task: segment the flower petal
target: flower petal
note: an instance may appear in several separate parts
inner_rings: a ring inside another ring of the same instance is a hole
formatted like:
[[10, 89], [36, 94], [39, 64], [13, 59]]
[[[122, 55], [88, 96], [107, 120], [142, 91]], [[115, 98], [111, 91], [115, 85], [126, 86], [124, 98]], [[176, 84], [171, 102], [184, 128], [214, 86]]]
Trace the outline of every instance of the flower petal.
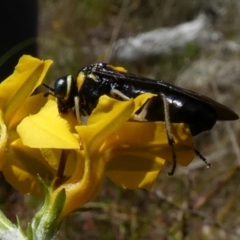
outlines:
[[100, 98], [97, 106], [88, 119], [87, 126], [76, 126], [76, 129], [80, 136], [83, 144], [87, 145], [90, 152], [98, 151], [105, 138], [112, 133], [131, 117], [134, 110], [134, 100], [124, 101], [117, 101], [104, 95]]
[[127, 189], [133, 189], [131, 190], [138, 189], [142, 189], [151, 190], [153, 186], [153, 185], [156, 180], [161, 169], [158, 170], [149, 172], [143, 171], [142, 173], [141, 171], [137, 172], [133, 172], [125, 171], [127, 172], [113, 171], [107, 172], [107, 176], [117, 185], [122, 188]]
[[19, 108], [31, 94], [36, 87], [40, 85], [48, 69], [53, 62], [50, 60], [44, 61], [25, 55], [20, 59], [18, 64], [15, 69], [14, 73], [5, 80], [0, 84], [0, 108], [5, 111], [4, 118], [7, 123], [11, 120], [15, 113]]
[[78, 155], [74, 158], [77, 160], [75, 170], [71, 177], [69, 179], [53, 192], [53, 198], [64, 188], [66, 192], [66, 200], [65, 205], [59, 220], [60, 221], [67, 215], [75, 209], [85, 204], [94, 198], [98, 192], [101, 186], [102, 182], [104, 178], [104, 174], [105, 170], [103, 162], [99, 159], [95, 159], [97, 161], [93, 161], [86, 155], [84, 151], [74, 151]]
[[[163, 122], [127, 122], [114, 133], [109, 135], [102, 147], [101, 152], [105, 154], [104, 158], [108, 159], [107, 168], [107, 176], [117, 184], [125, 188], [135, 189], [136, 188], [143, 188], [147, 189], [151, 188], [159, 172], [162, 168], [166, 160], [168, 161], [172, 161], [172, 152], [168, 142], [165, 125]], [[171, 124], [174, 137], [176, 154], [178, 163], [185, 166], [189, 164], [194, 159], [194, 149], [192, 143], [192, 137], [188, 126], [184, 124]]]
[[41, 153], [44, 158], [53, 169], [57, 170], [58, 168], [59, 163], [62, 151], [61, 149], [54, 149], [42, 148], [44, 149], [40, 149]]
[[[172, 161], [171, 147], [170, 147], [168, 142], [166, 130], [164, 122], [127, 122], [122, 126], [114, 133], [108, 137], [102, 146], [101, 151], [106, 151], [111, 148], [112, 150], [122, 148], [122, 152], [125, 149], [131, 149], [137, 152], [142, 150], [150, 153], [155, 155], [168, 161]], [[182, 165], [186, 166], [192, 161], [195, 154], [192, 141], [192, 137], [188, 125], [182, 123], [178, 124], [171, 124], [173, 135], [175, 142], [175, 146], [177, 157], [177, 162]], [[113, 155], [114, 153], [110, 154]]]
[[[62, 151], [66, 151], [67, 150], [55, 149], [50, 149], [46, 148], [48, 149], [40, 149], [41, 152], [43, 156], [48, 163], [53, 169], [57, 170], [59, 166], [60, 159], [62, 154]], [[75, 150], [69, 150], [67, 157], [66, 163], [64, 171], [64, 176], [67, 176], [65, 177], [71, 176], [76, 169], [76, 154]], [[80, 168], [79, 176], [80, 174], [81, 176], [84, 168], [84, 164], [82, 164]]]
[[163, 167], [165, 163], [165, 160], [148, 153], [144, 151], [139, 150], [138, 152], [129, 150], [130, 151], [125, 151], [121, 149], [117, 155], [117, 153], [112, 156], [112, 159], [109, 159], [106, 170], [106, 175], [114, 182], [121, 187], [131, 189], [143, 188], [146, 189], [151, 189], [151, 188], [157, 177], [159, 172]]
[[145, 104], [147, 100], [157, 95], [155, 94], [149, 93], [145, 93], [143, 94], [142, 94], [138, 96], [134, 99], [135, 108], [134, 112], [135, 112]]
[[7, 128], [3, 120], [2, 114], [3, 115], [2, 111], [0, 109], [0, 169], [1, 171], [4, 165], [6, 160], [5, 157], [6, 150], [7, 146], [8, 138]]
[[46, 103], [47, 102], [47, 98], [41, 93], [41, 94], [34, 95], [29, 97], [19, 108], [15, 114], [14, 118], [12, 118], [8, 128], [10, 130], [16, 128], [17, 124], [19, 124], [21, 120], [28, 116], [32, 114], [36, 114]]
[[37, 177], [38, 174], [45, 180], [53, 179], [55, 175], [55, 171], [45, 160], [42, 156], [41, 152], [37, 149], [30, 148], [23, 145], [20, 139], [18, 139], [11, 143], [8, 152], [8, 160], [3, 170], [3, 173], [8, 183], [10, 183], [13, 187], [22, 192], [26, 193], [30, 193], [36, 196], [41, 196], [42, 190], [39, 184]]
[[[39, 113], [27, 117], [18, 125], [17, 130], [24, 144], [30, 147], [37, 148], [48, 148], [71, 149], [79, 149], [80, 145], [79, 140], [77, 134], [73, 134], [70, 130], [71, 127], [68, 121], [63, 118], [59, 116], [57, 105], [55, 101], [49, 100], [45, 106], [41, 109]], [[67, 113], [67, 117], [71, 118], [71, 115]], [[72, 122], [73, 120], [74, 116], [72, 116]]]

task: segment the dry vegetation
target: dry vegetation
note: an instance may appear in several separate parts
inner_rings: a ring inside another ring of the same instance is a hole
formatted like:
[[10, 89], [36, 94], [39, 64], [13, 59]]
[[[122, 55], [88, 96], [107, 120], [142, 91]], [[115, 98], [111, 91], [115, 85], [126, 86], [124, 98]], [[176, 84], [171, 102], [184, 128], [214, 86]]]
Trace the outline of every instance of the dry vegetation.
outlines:
[[[203, 93], [225, 104], [239, 112], [240, 68], [240, 24], [240, 2], [236, 0], [213, 0], [207, 1], [195, 0], [143, 1], [145, 0], [101, 1], [85, 0], [59, 1], [48, 0], [40, 1], [39, 54], [41, 58], [52, 58], [55, 62], [47, 81], [52, 81], [61, 75], [74, 74], [83, 66], [96, 61], [110, 61], [114, 64], [122, 65], [132, 72], [154, 78], [176, 83], [181, 86]], [[218, 123], [211, 132], [205, 133], [195, 139], [196, 147], [213, 165], [209, 170], [205, 169], [205, 164], [196, 158], [188, 168], [179, 167], [172, 178], [167, 175], [168, 167], [161, 174], [151, 193], [141, 190], [134, 191], [124, 190], [119, 188], [107, 180], [97, 198], [82, 211], [70, 215], [62, 224], [58, 239], [110, 239], [122, 240], [173, 239], [205, 239], [234, 240], [240, 239], [240, 182], [239, 120], [233, 123]], [[111, 45], [116, 40], [161, 27], [170, 27], [193, 19], [202, 11], [210, 9], [214, 11], [211, 28], [222, 35], [221, 39], [199, 43], [193, 42], [169, 54], [146, 59], [140, 59], [136, 62], [120, 62], [116, 60], [110, 59]], [[26, 211], [18, 213], [26, 216]]]

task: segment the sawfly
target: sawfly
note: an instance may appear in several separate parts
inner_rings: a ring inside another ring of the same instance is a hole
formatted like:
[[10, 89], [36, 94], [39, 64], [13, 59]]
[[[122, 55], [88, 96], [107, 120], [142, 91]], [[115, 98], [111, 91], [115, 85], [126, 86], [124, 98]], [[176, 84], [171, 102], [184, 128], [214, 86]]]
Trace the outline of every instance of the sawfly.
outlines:
[[[51, 94], [57, 98], [59, 112], [63, 114], [67, 113], [69, 109], [74, 109], [77, 118], [80, 122], [81, 116], [89, 116], [97, 105], [100, 97], [105, 94], [113, 98], [126, 101], [132, 98], [135, 98], [141, 94], [146, 93], [152, 93], [157, 95], [152, 98], [133, 116], [132, 120], [143, 121], [164, 121], [166, 126], [166, 133], [169, 144], [172, 150], [172, 159], [173, 161], [172, 168], [169, 174], [173, 176], [176, 166], [176, 154], [174, 146], [174, 141], [171, 128], [171, 123], [183, 123], [188, 124], [192, 136], [196, 136], [202, 132], [209, 130], [215, 125], [216, 121], [227, 121], [236, 120], [239, 118], [237, 114], [227, 107], [217, 102], [212, 99], [189, 90], [184, 89], [163, 81], [151, 79], [129, 73], [123, 67], [115, 67], [106, 63], [94, 63], [81, 69], [75, 78], [69, 75], [60, 78], [55, 81], [54, 89], [45, 85], [50, 91], [46, 94]], [[196, 154], [210, 167], [211, 166], [201, 154], [194, 148]]]

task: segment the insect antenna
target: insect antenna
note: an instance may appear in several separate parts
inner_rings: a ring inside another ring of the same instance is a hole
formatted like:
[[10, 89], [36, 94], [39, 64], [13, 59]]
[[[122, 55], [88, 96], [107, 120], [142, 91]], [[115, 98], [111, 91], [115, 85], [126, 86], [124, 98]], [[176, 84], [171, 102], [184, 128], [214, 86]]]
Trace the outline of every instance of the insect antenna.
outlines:
[[55, 96], [54, 91], [55, 91], [54, 88], [51, 87], [44, 83], [42, 85], [48, 89], [51, 91], [49, 91], [45, 93], [44, 92], [44, 97], [48, 97], [50, 95]]

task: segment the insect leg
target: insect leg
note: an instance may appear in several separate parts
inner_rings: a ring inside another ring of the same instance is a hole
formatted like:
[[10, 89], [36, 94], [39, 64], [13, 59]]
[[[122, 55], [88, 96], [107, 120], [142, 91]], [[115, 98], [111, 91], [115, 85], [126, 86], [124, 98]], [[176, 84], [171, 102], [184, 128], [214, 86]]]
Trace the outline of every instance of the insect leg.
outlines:
[[167, 134], [168, 142], [171, 148], [172, 152], [172, 168], [170, 172], [168, 172], [169, 175], [173, 175], [175, 171], [176, 167], [176, 158], [175, 143], [173, 137], [171, 126], [170, 118], [169, 113], [169, 105], [167, 101], [166, 96], [164, 94], [160, 94], [161, 97], [163, 101], [164, 113], [166, 129]]
[[203, 157], [199, 151], [194, 148], [194, 150], [197, 156], [206, 164], [207, 168], [210, 168], [212, 165], [211, 164], [207, 162], [206, 158]]
[[120, 91], [116, 89], [112, 89], [110, 92], [110, 95], [113, 97], [117, 96], [116, 95], [123, 99], [124, 100], [130, 100], [130, 98], [128, 97]]
[[132, 120], [141, 121], [147, 121], [145, 118], [148, 112], [148, 109], [151, 104], [152, 101], [150, 100], [152, 99], [148, 100], [141, 110], [141, 112], [137, 114], [134, 114], [131, 118]]
[[48, 89], [49, 89], [49, 91], [45, 93], [44, 92], [44, 97], [49, 97], [47, 96], [51, 95], [55, 97], [54, 93], [54, 89], [47, 85], [48, 84], [43, 83], [42, 85]]
[[51, 87], [44, 83], [42, 85], [48, 89], [49, 89], [53, 94], [55, 90], [53, 90], [55, 89]]
[[78, 123], [81, 124], [80, 107], [78, 106], [80, 105], [79, 102], [80, 100], [78, 96], [75, 96], [74, 99], [75, 112]]
[[[148, 107], [150, 106], [150, 102], [152, 101], [148, 101], [144, 106], [139, 114], [135, 114], [132, 116], [131, 117], [132, 120], [139, 121], [146, 121], [145, 116], [146, 118]], [[131, 99], [124, 94], [118, 90], [117, 89], [113, 89], [112, 91], [111, 89], [110, 95], [114, 97], [115, 96], [117, 95], [118, 96], [124, 100], [129, 100]]]

